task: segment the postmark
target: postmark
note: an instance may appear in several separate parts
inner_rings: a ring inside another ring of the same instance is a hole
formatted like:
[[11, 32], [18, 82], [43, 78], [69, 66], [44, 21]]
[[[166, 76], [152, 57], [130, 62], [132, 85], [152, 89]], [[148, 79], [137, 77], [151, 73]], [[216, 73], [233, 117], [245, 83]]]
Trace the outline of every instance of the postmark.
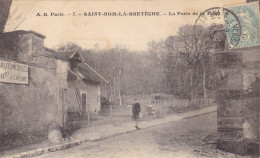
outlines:
[[236, 47], [239, 43], [242, 33], [241, 24], [238, 17], [230, 10], [226, 8], [218, 7], [213, 7], [215, 8], [210, 8], [201, 13], [195, 22], [194, 28], [201, 26], [205, 28], [211, 33], [220, 32], [225, 31], [224, 36], [223, 38], [227, 39], [228, 46], [227, 44], [228, 49], [232, 49]]

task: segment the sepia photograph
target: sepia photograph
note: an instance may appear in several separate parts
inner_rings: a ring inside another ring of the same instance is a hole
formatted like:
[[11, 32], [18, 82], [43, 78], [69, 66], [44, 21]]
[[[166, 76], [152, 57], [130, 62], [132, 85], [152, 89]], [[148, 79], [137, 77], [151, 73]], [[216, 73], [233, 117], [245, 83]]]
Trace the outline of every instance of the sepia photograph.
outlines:
[[7, 158], [180, 158], [260, 158], [260, 152], [260, 12], [260, 0], [0, 0], [0, 157]]

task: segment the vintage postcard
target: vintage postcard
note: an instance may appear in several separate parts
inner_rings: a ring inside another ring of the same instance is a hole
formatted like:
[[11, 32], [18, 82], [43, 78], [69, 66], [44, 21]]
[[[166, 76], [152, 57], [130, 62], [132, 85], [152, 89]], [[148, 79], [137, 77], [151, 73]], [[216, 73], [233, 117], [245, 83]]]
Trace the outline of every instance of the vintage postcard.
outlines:
[[0, 0], [0, 157], [22, 158], [26, 157], [53, 158], [73, 157], [72, 158], [194, 158], [202, 157], [235, 158], [259, 158], [260, 144], [260, 45], [259, 0], [98, 0]]

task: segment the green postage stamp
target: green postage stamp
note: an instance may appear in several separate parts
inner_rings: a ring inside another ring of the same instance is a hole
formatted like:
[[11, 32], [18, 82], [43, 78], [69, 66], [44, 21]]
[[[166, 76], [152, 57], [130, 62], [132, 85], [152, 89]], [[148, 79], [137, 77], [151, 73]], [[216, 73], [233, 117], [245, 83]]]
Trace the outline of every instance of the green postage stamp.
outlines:
[[234, 27], [230, 27], [233, 22], [234, 22], [234, 18], [230, 18], [230, 17], [226, 11], [225, 16], [225, 22], [226, 30], [232, 29], [235, 31], [226, 31], [227, 41], [228, 39], [229, 48], [241, 48], [254, 46], [260, 44], [259, 25], [259, 7], [258, 3], [250, 3], [242, 5], [227, 8], [231, 11], [237, 16], [241, 26], [241, 35], [239, 41], [235, 46], [236, 47], [232, 47], [233, 43], [235, 43], [237, 39], [233, 38], [235, 33], [239, 34], [239, 32], [236, 32]]

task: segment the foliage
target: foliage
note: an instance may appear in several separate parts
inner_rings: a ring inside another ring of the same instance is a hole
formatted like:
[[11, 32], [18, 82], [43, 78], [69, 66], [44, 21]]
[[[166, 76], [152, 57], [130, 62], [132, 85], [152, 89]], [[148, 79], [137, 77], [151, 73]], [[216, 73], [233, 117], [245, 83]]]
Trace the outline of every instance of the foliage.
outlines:
[[198, 95], [205, 94], [208, 89], [207, 82], [210, 77], [210, 73], [214, 72], [213, 63], [213, 58], [212, 54], [214, 41], [212, 40], [213, 32], [200, 26], [185, 25], [185, 26], [180, 27], [178, 32], [176, 36], [170, 36], [163, 41], [156, 42], [152, 41], [148, 44], [150, 55], [154, 56], [158, 58], [165, 71], [164, 76], [164, 91], [170, 93], [175, 94], [175, 96], [184, 97], [194, 98]]
[[102, 91], [106, 93], [110, 100], [114, 101], [121, 102], [123, 95], [134, 95], [158, 93], [169, 93], [181, 98], [191, 98], [194, 94], [199, 95], [205, 93], [204, 91], [209, 87], [206, 82], [210, 76], [213, 69], [211, 52], [212, 50], [212, 33], [200, 26], [195, 27], [188, 25], [186, 25], [179, 28], [177, 36], [170, 36], [164, 40], [158, 42], [154, 41], [151, 41], [147, 44], [148, 48], [148, 53], [142, 53], [134, 51], [130, 51], [122, 46], [118, 46], [114, 48], [88, 50], [69, 42], [57, 50], [62, 52], [67, 51], [80, 51], [86, 59], [89, 65], [93, 67], [98, 72], [107, 80], [109, 81], [109, 84], [102, 84]]

